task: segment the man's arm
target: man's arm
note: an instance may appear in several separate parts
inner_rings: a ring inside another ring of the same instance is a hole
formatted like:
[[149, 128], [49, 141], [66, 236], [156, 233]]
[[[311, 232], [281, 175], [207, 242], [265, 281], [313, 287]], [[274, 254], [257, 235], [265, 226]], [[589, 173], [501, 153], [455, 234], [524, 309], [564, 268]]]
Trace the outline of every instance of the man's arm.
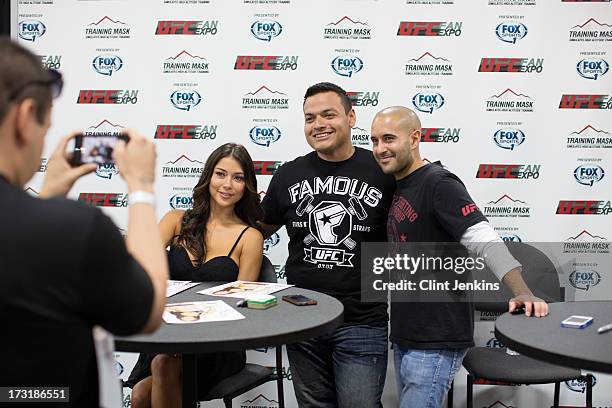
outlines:
[[[149, 318], [141, 332], [148, 333], [155, 331], [161, 322], [161, 318], [165, 304], [166, 287], [168, 276], [167, 259], [155, 218], [154, 203], [137, 202], [129, 204], [129, 220], [126, 241], [127, 249], [148, 274], [154, 289], [154, 298]], [[118, 141], [113, 154], [115, 160], [120, 173], [128, 185], [128, 195], [132, 195], [136, 190], [152, 194], [155, 175], [155, 144], [133, 131], [129, 131], [130, 142]]]
[[514, 296], [509, 302], [509, 311], [512, 312], [517, 308], [524, 307], [526, 316], [530, 316], [533, 313], [537, 317], [542, 317], [548, 315], [548, 304], [540, 298], [535, 297], [522, 277], [522, 269], [520, 263], [512, 256], [499, 236], [488, 222], [482, 221], [468, 228], [462, 236], [460, 242], [467, 248], [470, 253], [474, 253], [480, 257], [484, 257], [486, 264], [497, 277], [510, 289]]
[[[83, 267], [90, 273], [85, 280], [85, 303], [82, 307], [91, 320], [116, 333], [133, 334], [138, 331], [152, 332], [159, 326], [165, 302], [166, 283], [168, 274], [167, 262], [157, 228], [153, 204], [138, 203], [130, 205], [127, 243], [127, 247], [138, 264], [127, 254], [123, 240], [115, 240], [120, 236], [112, 221], [101, 215], [96, 216], [88, 246], [85, 252], [87, 260], [102, 256], [108, 262], [95, 262], [101, 269], [88, 265]], [[128, 134], [131, 140], [127, 148], [123, 141], [119, 141], [114, 152], [114, 157], [131, 193], [138, 190], [152, 192], [153, 188], [155, 161], [155, 145], [131, 130]], [[96, 170], [97, 164], [87, 164], [73, 168], [69, 163], [70, 155], [66, 150], [69, 140], [75, 137], [80, 132], [74, 132], [62, 139], [50, 158], [39, 198], [64, 197], [70, 190], [77, 179]], [[145, 325], [134, 328], [135, 322], [143, 315], [142, 308], [149, 308]], [[117, 300], [128, 300], [123, 304], [108, 296], [107, 290], [111, 291]], [[150, 302], [151, 295], [149, 281], [153, 289], [153, 301]], [[124, 310], [115, 310], [115, 306], [125, 306]], [[123, 319], [117, 318], [122, 315], [127, 316]], [[132, 290], [144, 292], [128, 292]]]
[[504, 284], [508, 286], [513, 293], [515, 297], [509, 301], [509, 311], [512, 312], [517, 308], [524, 307], [526, 316], [530, 316], [532, 311], [536, 317], [545, 317], [548, 313], [548, 304], [544, 301], [534, 296], [522, 277], [521, 268], [515, 268], [507, 273], [502, 280]]
[[[437, 183], [434, 193], [434, 207], [435, 213], [442, 225], [447, 226], [447, 231], [457, 240], [467, 248], [469, 252], [485, 259], [485, 263], [491, 270], [512, 292], [515, 297], [509, 301], [509, 310], [513, 311], [518, 307], [524, 307], [526, 316], [530, 316], [533, 312], [537, 317], [544, 316], [548, 313], [548, 305], [542, 300], [534, 296], [525, 283], [521, 274], [521, 265], [510, 253], [501, 239], [477, 207], [464, 186], [456, 176], [443, 178]], [[466, 214], [461, 210], [466, 207], [474, 209]]]
[[263, 230], [264, 232], [264, 238], [268, 238], [282, 227], [282, 225], [272, 225], [266, 224], [262, 222], [259, 222], [259, 224]]
[[264, 238], [268, 238], [282, 227], [284, 223], [283, 214], [279, 201], [278, 193], [281, 189], [280, 185], [280, 180], [283, 176], [285, 168], [283, 164], [277, 171], [270, 182], [268, 186], [266, 194], [263, 199], [261, 204], [264, 212], [264, 219], [258, 222], [264, 233]]

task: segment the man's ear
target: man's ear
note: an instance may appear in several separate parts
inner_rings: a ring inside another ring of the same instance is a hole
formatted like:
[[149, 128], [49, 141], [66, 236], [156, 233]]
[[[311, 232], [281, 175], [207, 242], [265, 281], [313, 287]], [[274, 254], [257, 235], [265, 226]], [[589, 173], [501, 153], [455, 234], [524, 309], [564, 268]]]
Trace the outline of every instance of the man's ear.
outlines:
[[418, 149], [421, 139], [422, 133], [421, 129], [415, 129], [411, 134], [410, 136], [411, 140], [411, 147], [414, 151], [414, 149]]
[[32, 98], [27, 98], [19, 103], [16, 108], [15, 117], [15, 126], [16, 144], [21, 147], [30, 143], [32, 137], [35, 137], [32, 127], [37, 124], [36, 109], [36, 104]]
[[348, 114], [349, 122], [350, 127], [352, 128], [355, 126], [356, 120], [356, 114], [354, 109], [352, 107]]

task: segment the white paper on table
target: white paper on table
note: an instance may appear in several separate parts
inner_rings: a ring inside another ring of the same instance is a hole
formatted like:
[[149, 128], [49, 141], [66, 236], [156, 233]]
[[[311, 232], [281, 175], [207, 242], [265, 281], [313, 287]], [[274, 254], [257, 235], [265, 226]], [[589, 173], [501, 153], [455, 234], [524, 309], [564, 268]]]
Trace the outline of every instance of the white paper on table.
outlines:
[[226, 297], [239, 298], [248, 299], [253, 296], [258, 296], [266, 294], [271, 294], [295, 285], [291, 285], [265, 282], [236, 281], [199, 291], [197, 293], [206, 295]]
[[176, 294], [195, 286], [197, 286], [200, 282], [183, 281], [175, 280], [168, 280], [167, 282], [166, 297], [170, 297]]
[[169, 324], [187, 324], [221, 321], [228, 321], [244, 319], [245, 317], [240, 313], [221, 300], [215, 301], [186, 302], [169, 304], [166, 305], [163, 314], [163, 320]]

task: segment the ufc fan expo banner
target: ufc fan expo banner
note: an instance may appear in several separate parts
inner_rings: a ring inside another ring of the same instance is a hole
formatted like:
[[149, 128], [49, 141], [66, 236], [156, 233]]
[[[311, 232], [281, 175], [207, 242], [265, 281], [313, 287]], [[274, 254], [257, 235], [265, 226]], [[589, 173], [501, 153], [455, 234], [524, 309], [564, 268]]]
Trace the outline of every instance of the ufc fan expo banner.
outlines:
[[[391, 105], [407, 105], [419, 114], [423, 127], [421, 155], [430, 161], [440, 160], [463, 180], [475, 201], [505, 241], [561, 242], [568, 253], [607, 252], [612, 233], [612, 72], [612, 3], [606, 0], [72, 0], [13, 0], [14, 37], [41, 57], [44, 66], [60, 70], [66, 79], [63, 95], [55, 102], [53, 119], [39, 171], [26, 187], [35, 196], [40, 189], [48, 157], [61, 136], [73, 130], [116, 134], [130, 126], [155, 141], [158, 151], [156, 191], [158, 218], [171, 209], [190, 209], [192, 189], [211, 150], [226, 142], [242, 143], [253, 156], [262, 198], [276, 169], [284, 162], [310, 151], [303, 134], [302, 96], [309, 85], [325, 80], [345, 87], [354, 103], [358, 121], [352, 131], [353, 145], [370, 148], [370, 122], [378, 110]], [[124, 230], [127, 224], [127, 190], [112, 164], [79, 181], [71, 192], [72, 198], [100, 208]], [[475, 386], [475, 407], [550, 407], [554, 385], [511, 387]], [[593, 262], [573, 265], [561, 279], [572, 299], [608, 299], [612, 286], [611, 274]], [[234, 399], [234, 408], [278, 407], [275, 383], [269, 383]], [[265, 241], [265, 253], [273, 260], [279, 280], [283, 281], [288, 237], [283, 229]], [[501, 348], [493, 334], [494, 315], [484, 313], [477, 315], [476, 344]], [[593, 406], [612, 407], [612, 377], [595, 372]], [[561, 406], [583, 406], [586, 386], [576, 381], [562, 384]], [[384, 396], [385, 407], [398, 404], [391, 358]], [[274, 366], [274, 349], [248, 350], [248, 361]], [[283, 374], [287, 407], [295, 407], [291, 371], [285, 356]], [[118, 375], [127, 379], [137, 355], [117, 353]], [[455, 380], [455, 406], [465, 405], [465, 372], [462, 368]], [[130, 406], [130, 389], [124, 389], [124, 406]], [[203, 406], [222, 407], [220, 400]]]

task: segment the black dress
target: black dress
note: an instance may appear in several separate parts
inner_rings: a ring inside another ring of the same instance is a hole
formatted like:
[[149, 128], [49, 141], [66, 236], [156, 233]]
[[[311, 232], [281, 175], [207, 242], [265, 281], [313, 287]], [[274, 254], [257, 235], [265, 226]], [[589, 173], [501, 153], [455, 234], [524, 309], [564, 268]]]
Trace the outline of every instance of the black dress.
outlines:
[[[230, 256], [243, 235], [249, 227], [246, 227], [239, 235], [227, 256], [219, 256], [209, 260], [198, 267], [194, 267], [186, 250], [181, 246], [171, 247], [168, 253], [168, 262], [171, 280], [208, 281], [230, 282], [237, 280], [239, 268]], [[197, 355], [198, 379], [198, 398], [204, 398], [213, 387], [220, 381], [238, 372], [246, 365], [246, 355], [244, 351], [236, 352], [220, 352]], [[151, 363], [156, 354], [140, 353], [138, 360], [125, 384], [131, 388], [140, 381], [151, 375]]]

